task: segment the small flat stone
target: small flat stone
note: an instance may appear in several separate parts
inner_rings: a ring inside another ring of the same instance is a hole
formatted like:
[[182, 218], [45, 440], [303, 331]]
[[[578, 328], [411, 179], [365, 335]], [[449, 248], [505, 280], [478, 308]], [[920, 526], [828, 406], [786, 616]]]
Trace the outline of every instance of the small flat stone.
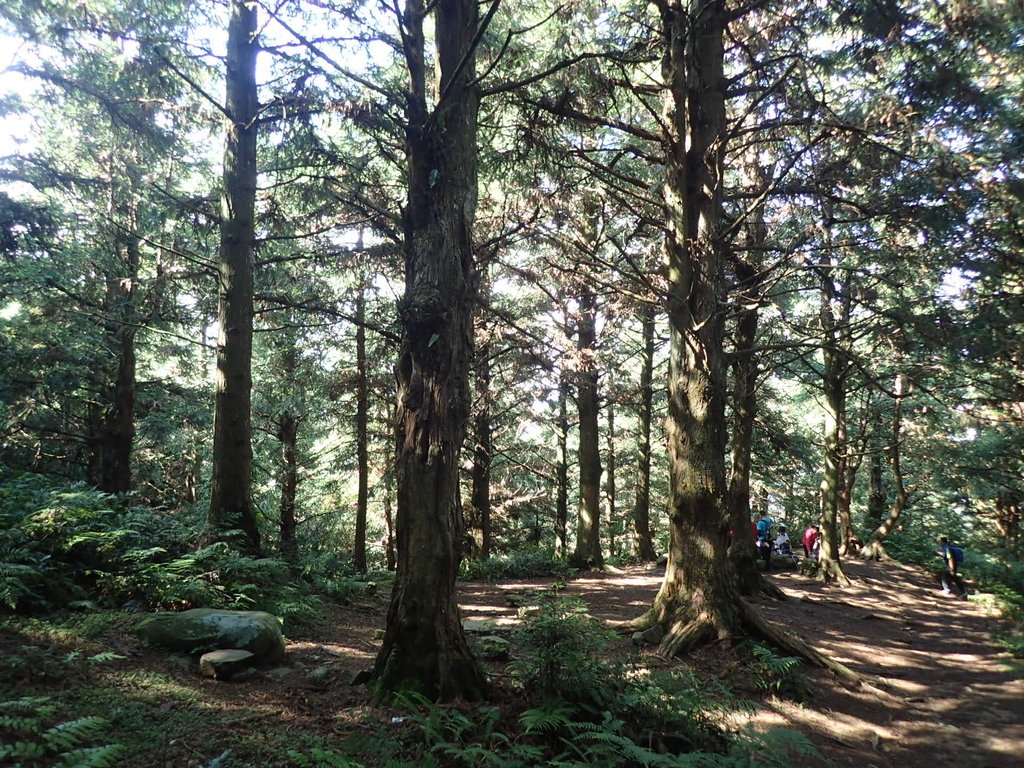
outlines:
[[248, 651], [232, 649], [214, 651], [204, 654], [200, 657], [199, 666], [200, 674], [219, 680], [230, 680], [234, 675], [250, 666], [256, 658], [254, 654]]

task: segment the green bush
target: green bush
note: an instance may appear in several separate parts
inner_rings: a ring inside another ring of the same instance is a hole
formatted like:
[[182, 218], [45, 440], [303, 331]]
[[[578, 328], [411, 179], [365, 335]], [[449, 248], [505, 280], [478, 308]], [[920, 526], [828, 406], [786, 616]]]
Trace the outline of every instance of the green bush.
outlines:
[[62, 486], [37, 475], [24, 474], [0, 479], [0, 607], [17, 612], [37, 611], [76, 605], [162, 609], [205, 607], [269, 610], [287, 620], [302, 620], [315, 615], [320, 607], [308, 580], [296, 578], [291, 567], [281, 559], [246, 557], [223, 542], [197, 547], [196, 541], [205, 522], [192, 510], [175, 514], [136, 506], [80, 485]]
[[536, 548], [530, 548], [503, 556], [495, 556], [483, 561], [468, 559], [462, 561], [460, 568], [461, 579], [473, 581], [499, 581], [517, 579], [554, 577], [563, 580], [567, 579], [576, 571], [563, 560], [555, 556], [552, 551]]

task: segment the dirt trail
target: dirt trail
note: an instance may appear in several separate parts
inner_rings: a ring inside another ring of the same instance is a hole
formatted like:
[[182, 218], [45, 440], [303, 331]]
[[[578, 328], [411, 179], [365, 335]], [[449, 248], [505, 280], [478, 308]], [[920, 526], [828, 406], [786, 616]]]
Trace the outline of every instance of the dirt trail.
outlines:
[[[827, 586], [792, 573], [773, 574], [773, 579], [791, 599], [784, 602], [757, 600], [758, 607], [771, 619], [798, 632], [863, 676], [867, 685], [852, 690], [827, 673], [810, 671], [814, 692], [806, 705], [774, 700], [756, 719], [766, 724], [790, 725], [806, 732], [832, 765], [888, 768], [1024, 768], [1024, 683], [991, 637], [999, 623], [976, 603], [943, 597], [923, 570], [892, 564], [849, 562], [845, 565], [854, 582], [849, 588]], [[620, 575], [600, 575], [572, 581], [566, 592], [584, 597], [595, 617], [605, 620], [632, 618], [648, 607], [660, 583], [661, 571], [635, 568]], [[545, 585], [539, 582], [518, 582], [499, 585], [464, 585], [460, 600], [464, 616], [514, 622], [514, 608], [508, 607], [507, 594]]]

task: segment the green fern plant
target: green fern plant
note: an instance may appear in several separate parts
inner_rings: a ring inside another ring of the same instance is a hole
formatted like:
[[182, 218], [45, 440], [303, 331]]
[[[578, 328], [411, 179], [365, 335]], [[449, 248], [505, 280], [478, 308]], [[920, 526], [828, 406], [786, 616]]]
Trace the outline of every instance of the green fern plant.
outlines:
[[33, 768], [54, 765], [64, 768], [110, 768], [117, 765], [125, 752], [123, 745], [115, 744], [98, 746], [88, 744], [99, 738], [107, 724], [105, 719], [95, 716], [79, 718], [47, 726], [47, 722], [56, 716], [57, 708], [48, 697], [23, 697], [15, 700], [0, 702], [0, 763], [15, 762], [24, 768]]
[[801, 659], [797, 657], [779, 657], [771, 648], [754, 642], [750, 647], [753, 660], [754, 683], [764, 691], [801, 697], [806, 694], [808, 686], [806, 679], [800, 669]]

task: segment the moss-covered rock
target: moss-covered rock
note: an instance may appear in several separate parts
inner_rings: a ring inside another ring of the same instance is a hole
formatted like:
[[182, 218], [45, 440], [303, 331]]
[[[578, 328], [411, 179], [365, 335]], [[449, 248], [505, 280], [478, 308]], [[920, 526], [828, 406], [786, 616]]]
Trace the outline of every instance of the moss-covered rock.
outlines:
[[200, 608], [177, 613], [156, 613], [145, 616], [136, 627], [137, 634], [150, 644], [171, 650], [189, 653], [201, 653], [214, 650], [235, 649], [250, 651], [259, 661], [272, 662], [282, 659], [285, 652], [285, 644], [278, 619], [270, 613], [254, 611], [234, 611]]

